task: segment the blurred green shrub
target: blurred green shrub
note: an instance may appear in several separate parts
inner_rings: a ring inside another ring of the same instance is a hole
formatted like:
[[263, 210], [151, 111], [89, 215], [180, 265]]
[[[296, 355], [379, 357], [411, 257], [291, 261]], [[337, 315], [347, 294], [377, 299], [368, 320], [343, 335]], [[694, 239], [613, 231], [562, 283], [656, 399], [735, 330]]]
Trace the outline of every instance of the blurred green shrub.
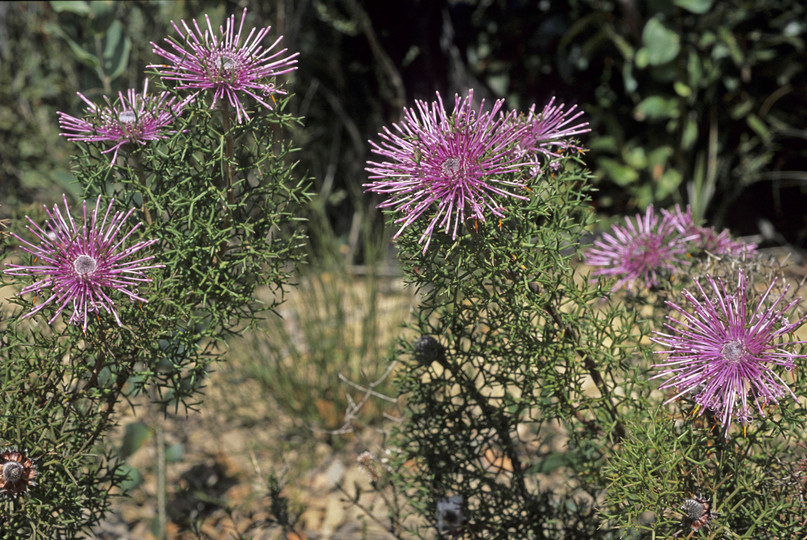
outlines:
[[595, 137], [591, 137], [590, 161], [600, 180], [599, 206], [622, 208], [656, 203], [691, 202], [696, 219], [701, 217], [710, 201], [715, 201], [718, 219], [749, 185], [763, 180], [807, 186], [805, 126], [807, 113], [805, 37], [807, 33], [806, 7], [797, 0], [737, 0], [718, 2], [711, 0], [638, 1], [576, 0], [529, 2], [519, 0], [499, 0], [454, 11], [475, 36], [468, 43], [469, 68], [499, 95], [521, 101], [563, 89], [565, 95], [575, 96], [592, 120]]
[[75, 97], [76, 77], [74, 66], [66, 60], [70, 56], [64, 44], [46, 32], [45, 25], [56, 17], [45, 3], [2, 3], [0, 7], [0, 146], [4, 149], [0, 155], [0, 215], [9, 215], [10, 208], [22, 198], [28, 202], [36, 198], [36, 192], [43, 193], [42, 200], [57, 201], [57, 195], [64, 192], [79, 194], [77, 186], [70, 187], [72, 176], [68, 170], [68, 152], [65, 144], [59, 140], [56, 107], [68, 92]]
[[114, 2], [101, 2], [71, 1], [51, 1], [50, 6], [58, 14], [57, 21], [44, 24], [48, 33], [61, 39], [66, 43], [75, 59], [92, 69], [97, 81], [95, 85], [84, 85], [92, 87], [100, 84], [106, 94], [112, 91], [112, 83], [125, 74], [133, 41], [124, 32], [124, 26], [120, 21], [115, 19], [117, 9]]
[[[801, 140], [802, 149], [787, 144], [806, 117], [797, 111], [805, 105], [806, 96], [798, 89], [804, 82], [806, 24], [804, 4], [794, 1], [769, 2], [757, 0], [717, 2], [710, 0], [678, 0], [671, 2], [649, 3], [656, 8], [642, 14], [635, 4], [624, 4], [637, 10], [623, 12], [621, 21], [642, 27], [637, 36], [629, 24], [617, 25], [597, 13], [580, 20], [569, 31], [564, 39], [592, 52], [589, 59], [605, 65], [607, 59], [611, 64], [610, 77], [605, 80], [612, 91], [601, 91], [592, 114], [602, 121], [597, 167], [613, 182], [624, 187], [642, 206], [680, 195], [684, 185], [695, 216], [700, 219], [713, 196], [724, 211], [746, 187], [755, 182], [785, 177], [803, 182], [807, 179], [805, 171], [790, 171], [788, 162], [797, 157], [804, 158], [804, 134], [795, 136]], [[624, 171], [607, 167], [609, 155], [624, 165]], [[620, 53], [596, 58], [607, 49]]]

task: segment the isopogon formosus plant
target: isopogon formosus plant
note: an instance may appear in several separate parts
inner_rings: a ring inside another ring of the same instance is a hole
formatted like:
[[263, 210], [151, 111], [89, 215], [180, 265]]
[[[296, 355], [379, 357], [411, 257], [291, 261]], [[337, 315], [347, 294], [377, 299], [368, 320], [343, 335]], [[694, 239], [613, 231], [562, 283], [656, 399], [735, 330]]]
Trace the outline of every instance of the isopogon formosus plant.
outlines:
[[[367, 192], [377, 193], [397, 229], [396, 240], [407, 281], [421, 293], [416, 342], [402, 342], [395, 360], [402, 365], [397, 377], [406, 413], [389, 440], [388, 464], [372, 467], [374, 486], [404, 495], [405, 506], [419, 514], [421, 521], [405, 521], [405, 512], [394, 513], [388, 528], [398, 538], [617, 538], [655, 533], [656, 537], [716, 532], [757, 539], [765, 518], [777, 523], [764, 534], [785, 537], [803, 530], [802, 504], [780, 488], [800, 462], [791, 453], [802, 439], [803, 410], [791, 398], [801, 395], [796, 369], [803, 361], [803, 340], [794, 337], [802, 322], [798, 303], [776, 263], [756, 253], [756, 247], [694, 221], [688, 208], [646, 212], [612, 228], [590, 246], [580, 245], [586, 231], [595, 224], [589, 202], [589, 178], [576, 137], [588, 131], [574, 111], [552, 101], [539, 113], [506, 111], [503, 103], [475, 106], [471, 90], [466, 97], [457, 96], [450, 112], [440, 98], [404, 110], [402, 121], [384, 129], [372, 146]], [[782, 466], [770, 466], [775, 455]]]
[[[392, 485], [424, 521], [409, 527], [394, 515], [389, 529], [398, 537], [581, 538], [722, 533], [748, 538], [797, 536], [805, 532], [803, 500], [786, 484], [804, 465], [792, 452], [802, 441], [803, 410], [791, 399], [803, 395], [797, 376], [804, 357], [798, 303], [773, 275], [776, 266], [754, 255], [754, 248], [692, 221], [689, 210], [649, 211], [606, 234], [588, 250], [580, 242], [594, 222], [580, 136], [589, 131], [576, 108], [551, 103], [523, 114], [505, 109], [503, 102], [475, 105], [471, 91], [448, 111], [442, 99], [418, 102], [373, 142], [367, 190], [380, 195], [398, 229], [396, 239], [408, 281], [423, 294], [416, 327], [421, 339], [400, 345], [398, 378], [407, 413], [392, 437], [386, 466], [373, 469], [377, 486]], [[277, 78], [295, 70], [295, 55], [278, 48], [279, 39], [264, 47], [269, 28], [244, 33], [244, 13], [238, 26], [233, 15], [220, 25], [180, 22], [165, 46], [154, 44], [156, 96], [131, 90], [101, 104], [81, 94], [88, 108], [83, 118], [61, 113], [62, 134], [79, 144], [75, 172], [85, 191], [84, 204], [49, 207], [2, 241], [3, 256], [11, 259], [3, 276], [22, 289], [0, 321], [2, 535], [6, 538], [69, 538], [100, 520], [123, 476], [114, 452], [99, 444], [114, 423], [115, 408], [145, 392], [162, 408], [194, 407], [211, 362], [222, 358], [224, 338], [255, 320], [254, 287], [264, 284], [279, 291], [287, 282], [288, 264], [300, 259], [296, 211], [308, 196], [292, 170], [284, 128], [297, 121], [284, 113], [289, 98]], [[665, 349], [654, 355], [651, 337]]]
[[[237, 26], [233, 15], [220, 27], [182, 22], [168, 41], [174, 53], [154, 44], [154, 51], [167, 64], [157, 64], [141, 94], [133, 89], [102, 101], [78, 94], [87, 106], [82, 117], [60, 112], [63, 135], [78, 145], [73, 172], [85, 191], [85, 202], [75, 205], [67, 200], [26, 217], [27, 227], [13, 224], [2, 242], [3, 284], [18, 288], [0, 318], [0, 446], [6, 447], [0, 457], [0, 515], [1, 538], [70, 538], [98, 523], [109, 506], [112, 492], [125, 478], [115, 451], [102, 444], [120, 407], [143, 393], [165, 411], [196, 407], [211, 363], [224, 358], [224, 339], [247, 328], [280, 301], [294, 263], [301, 259], [300, 209], [307, 201], [306, 183], [294, 174], [287, 128], [299, 121], [283, 111], [290, 97], [282, 86], [297, 61], [278, 46], [282, 36], [268, 37], [270, 28], [245, 29], [246, 10]], [[252, 294], [261, 285], [276, 291], [274, 303], [259, 306]]]

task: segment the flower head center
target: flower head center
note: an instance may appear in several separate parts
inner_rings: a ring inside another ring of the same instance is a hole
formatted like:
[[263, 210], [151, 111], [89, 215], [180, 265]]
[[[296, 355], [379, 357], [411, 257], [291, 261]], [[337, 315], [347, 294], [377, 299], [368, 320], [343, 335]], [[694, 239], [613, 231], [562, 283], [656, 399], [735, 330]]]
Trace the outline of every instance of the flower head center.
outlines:
[[84, 254], [82, 254], [75, 259], [73, 263], [73, 267], [76, 273], [81, 277], [83, 277], [93, 273], [97, 269], [97, 264], [96, 260], [89, 256]]
[[629, 249], [628, 256], [629, 262], [634, 263], [643, 267], [657, 267], [660, 263], [661, 246], [660, 238], [654, 236], [637, 240]]
[[728, 363], [733, 364], [741, 362], [746, 357], [746, 352], [742, 343], [738, 340], [734, 340], [724, 344], [721, 350], [721, 355]]
[[456, 157], [450, 157], [444, 161], [441, 167], [442, 172], [448, 177], [455, 179], [459, 177], [464, 175], [465, 171], [460, 159]]
[[225, 51], [221, 51], [213, 60], [213, 66], [219, 80], [231, 82], [235, 81], [238, 77], [240, 65], [238, 59], [231, 54]]
[[704, 505], [698, 501], [693, 499], [686, 499], [682, 506], [682, 509], [689, 519], [693, 521], [699, 519], [703, 516]]
[[10, 461], [2, 465], [2, 476], [4, 481], [8, 483], [15, 483], [19, 481], [22, 477], [24, 472], [24, 467], [22, 464], [15, 461]]
[[124, 111], [119, 114], [118, 119], [122, 126], [129, 128], [135, 125], [137, 117], [133, 111]]
[[137, 116], [134, 111], [127, 110], [122, 112], [118, 116], [118, 122], [124, 136], [128, 138], [137, 138], [139, 134], [139, 127], [137, 119]]

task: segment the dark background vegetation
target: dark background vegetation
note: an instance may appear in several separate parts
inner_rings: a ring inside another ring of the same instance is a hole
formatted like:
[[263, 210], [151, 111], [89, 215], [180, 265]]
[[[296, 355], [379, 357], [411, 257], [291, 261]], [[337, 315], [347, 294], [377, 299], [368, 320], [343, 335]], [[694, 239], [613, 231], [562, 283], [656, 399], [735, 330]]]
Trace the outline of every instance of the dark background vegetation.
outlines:
[[82, 196], [70, 172], [71, 143], [59, 137], [56, 110], [80, 116], [84, 110], [76, 90], [96, 101], [131, 87], [142, 89], [146, 65], [157, 60], [149, 43], [175, 34], [168, 21], [209, 16], [215, 28], [230, 14], [249, 8], [246, 26], [271, 25], [288, 49], [300, 52], [299, 69], [289, 77], [295, 113], [305, 117], [305, 129], [296, 134], [301, 172], [312, 177], [317, 194], [310, 210], [313, 248], [335, 252], [351, 263], [364, 263], [366, 238], [378, 235], [383, 223], [372, 196], [363, 193], [368, 145], [384, 125], [398, 120], [401, 108], [440, 91], [443, 97], [472, 88], [485, 99], [505, 98], [509, 107], [525, 110], [534, 102], [541, 108], [554, 94], [561, 101], [581, 105], [591, 123], [586, 160], [598, 178], [595, 203], [603, 216], [634, 212], [652, 204], [692, 203], [697, 214], [741, 234], [763, 234], [768, 242], [807, 245], [807, 53], [807, 10], [800, 0], [538, 0], [271, 0], [214, 1], [191, 0], [182, 2], [13, 2], [0, 5], [0, 217], [8, 217], [29, 204], [54, 203], [62, 192]]

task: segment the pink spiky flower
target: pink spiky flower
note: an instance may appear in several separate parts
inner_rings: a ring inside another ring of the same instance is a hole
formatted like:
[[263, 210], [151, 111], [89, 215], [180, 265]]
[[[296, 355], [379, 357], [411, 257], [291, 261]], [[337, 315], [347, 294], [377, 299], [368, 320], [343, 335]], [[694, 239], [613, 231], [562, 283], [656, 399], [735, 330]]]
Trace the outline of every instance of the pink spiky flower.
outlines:
[[512, 151], [527, 127], [515, 121], [515, 113], [499, 114], [504, 100], [497, 100], [490, 111], [484, 111], [484, 99], [477, 112], [473, 107], [473, 90], [464, 98], [456, 95], [453, 115], [447, 115], [439, 92], [436, 102], [415, 101], [416, 109], [404, 108], [402, 122], [392, 124], [393, 131], [384, 126], [380, 143], [370, 142], [373, 152], [386, 161], [367, 161], [370, 182], [364, 185], [367, 191], [391, 196], [378, 208], [393, 208], [403, 215], [394, 222], [402, 224], [395, 238], [422, 216], [427, 216], [429, 222], [419, 240], [426, 253], [435, 229], [442, 229], [456, 239], [459, 225], [472, 217], [484, 222], [489, 215], [503, 217], [505, 209], [499, 200], [509, 198], [526, 200], [524, 179], [514, 173], [529, 163]]
[[540, 171], [539, 155], [549, 160], [549, 164], [553, 169], [557, 168], [562, 153], [569, 150], [583, 150], [574, 143], [573, 137], [590, 131], [588, 122], [580, 122], [573, 124], [578, 118], [584, 114], [582, 110], [576, 110], [576, 104], [566, 109], [564, 104], [556, 104], [553, 96], [548, 104], [537, 114], [534, 103], [530, 108], [527, 115], [519, 120], [528, 127], [518, 142], [517, 151], [521, 153], [531, 155], [536, 162], [533, 173], [537, 175]]
[[687, 206], [685, 211], [681, 209], [680, 205], [676, 205], [672, 211], [662, 210], [663, 219], [671, 221], [676, 228], [685, 236], [695, 236], [694, 247], [707, 251], [716, 255], [729, 255], [737, 257], [744, 255], [752, 255], [756, 250], [756, 244], [743, 242], [732, 238], [729, 230], [725, 229], [719, 233], [712, 227], [704, 227], [696, 224], [692, 216], [691, 207]]
[[206, 14], [207, 27], [203, 32], [195, 19], [192, 28], [182, 20], [182, 29], [172, 21], [173, 26], [180, 36], [180, 41], [167, 37], [165, 41], [174, 49], [170, 52], [152, 42], [153, 52], [169, 61], [170, 65], [157, 64], [148, 66], [157, 69], [163, 79], [179, 81], [178, 89], [214, 90], [212, 109], [219, 98], [224, 99], [235, 109], [238, 123], [242, 123], [242, 117], [248, 121], [249, 117], [239, 97], [241, 93], [249, 95], [266, 108], [271, 110], [272, 106], [265, 98], [287, 93], [276, 87], [270, 78], [296, 70], [298, 52], [284, 57], [287, 48], [272, 52], [283, 37], [279, 37], [265, 49], [261, 44], [271, 27], [265, 27], [259, 30], [251, 29], [242, 46], [241, 39], [246, 12], [245, 7], [237, 33], [235, 28], [234, 15], [228, 17], [225, 28], [220, 26], [218, 36], [214, 31], [209, 18]]
[[651, 204], [643, 216], [637, 214], [634, 221], [626, 217], [624, 226], [614, 225], [610, 233], [605, 233], [585, 254], [585, 262], [589, 265], [602, 268], [597, 269], [591, 274], [615, 277], [617, 281], [611, 290], [617, 290], [623, 286], [630, 290], [634, 289], [638, 281], [646, 288], [658, 286], [661, 278], [688, 264], [683, 258], [689, 249], [687, 243], [695, 237], [682, 235], [669, 220], [659, 220]]
[[145, 80], [142, 96], [133, 89], [129, 89], [126, 95], [119, 91], [119, 101], [114, 104], [105, 96], [107, 107], [99, 107], [79, 92], [78, 96], [87, 104], [87, 115], [83, 120], [58, 111], [60, 126], [63, 132], [59, 134], [71, 141], [92, 142], [110, 141], [115, 145], [101, 153], [114, 152], [110, 164], [114, 164], [120, 148], [127, 143], [145, 145], [147, 142], [167, 138], [165, 127], [171, 124], [187, 104], [189, 100], [177, 101], [176, 96], [170, 96], [168, 92], [161, 92], [158, 96], [148, 94], [148, 80]]
[[781, 398], [789, 396], [798, 402], [795, 395], [785, 382], [772, 368], [777, 365], [787, 371], [795, 369], [794, 359], [807, 356], [790, 352], [790, 348], [806, 341], [786, 341], [786, 336], [800, 327], [805, 317], [791, 323], [785, 314], [801, 300], [785, 301], [786, 287], [779, 297], [766, 304], [775, 283], [775, 279], [756, 303], [748, 297], [748, 286], [744, 274], [740, 270], [736, 291], [729, 294], [723, 282], [707, 277], [709, 286], [706, 291], [699, 281], [695, 281], [701, 300], [685, 289], [683, 295], [689, 305], [689, 310], [668, 301], [667, 305], [680, 315], [668, 315], [665, 326], [669, 332], [656, 332], [652, 340], [666, 348], [656, 354], [668, 354], [663, 363], [652, 366], [662, 371], [650, 378], [668, 377], [659, 389], [675, 388], [677, 393], [667, 403], [688, 394], [697, 403], [700, 415], [708, 408], [723, 426], [726, 438], [732, 421], [736, 419], [745, 427], [753, 420], [754, 409], [764, 418], [764, 406], [778, 403]]
[[145, 275], [145, 270], [162, 267], [163, 265], [143, 265], [154, 256], [126, 261], [135, 253], [153, 244], [156, 240], [140, 241], [124, 249], [125, 243], [140, 225], [139, 223], [121, 237], [122, 226], [134, 210], [112, 213], [114, 198], [99, 221], [100, 195], [88, 222], [86, 200], [83, 205], [83, 223], [79, 228], [72, 216], [64, 195], [64, 215], [58, 205], [54, 205], [52, 211], [45, 207], [48, 218], [44, 230], [26, 215], [29, 225], [25, 226], [38, 240], [39, 244], [31, 243], [14, 233], [10, 234], [22, 243], [21, 248], [34, 256], [39, 264], [27, 266], [8, 264], [5, 273], [16, 276], [44, 276], [40, 280], [22, 289], [19, 295], [44, 292], [48, 298], [23, 317], [29, 317], [51, 304], [56, 305], [56, 314], [48, 321], [51, 325], [67, 306], [72, 303], [73, 311], [68, 322], [77, 325], [80, 320], [86, 333], [90, 313], [104, 310], [113, 315], [118, 325], [122, 324], [114, 307], [114, 301], [106, 292], [112, 289], [128, 296], [130, 301], [147, 301], [138, 294], [137, 285], [152, 280]]

